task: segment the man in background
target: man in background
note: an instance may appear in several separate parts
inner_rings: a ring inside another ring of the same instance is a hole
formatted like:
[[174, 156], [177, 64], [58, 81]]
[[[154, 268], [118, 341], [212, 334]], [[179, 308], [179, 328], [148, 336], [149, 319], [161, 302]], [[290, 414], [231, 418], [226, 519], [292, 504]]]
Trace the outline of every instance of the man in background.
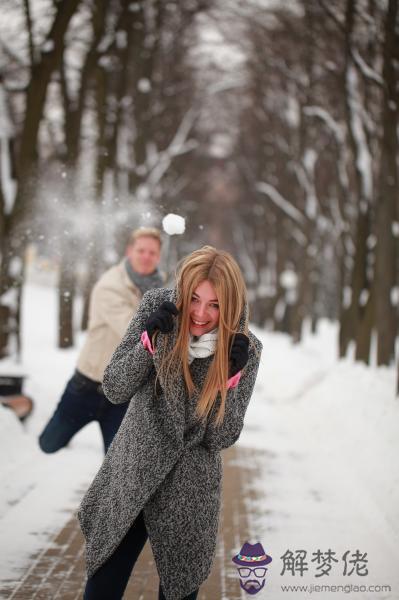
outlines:
[[135, 315], [143, 295], [147, 290], [163, 286], [163, 281], [158, 267], [161, 256], [161, 235], [159, 230], [152, 228], [139, 228], [131, 234], [126, 250], [126, 256], [120, 263], [105, 272], [93, 288], [90, 299], [88, 328], [86, 340], [78, 358], [76, 370], [68, 382], [55, 412], [39, 437], [39, 445], [44, 452], [53, 453], [66, 446], [73, 436], [91, 421], [99, 421], [106, 453], [124, 417], [129, 403], [115, 405], [109, 402], [103, 393], [101, 385], [105, 368], [109, 362], [114, 351], [119, 344], [131, 319]]

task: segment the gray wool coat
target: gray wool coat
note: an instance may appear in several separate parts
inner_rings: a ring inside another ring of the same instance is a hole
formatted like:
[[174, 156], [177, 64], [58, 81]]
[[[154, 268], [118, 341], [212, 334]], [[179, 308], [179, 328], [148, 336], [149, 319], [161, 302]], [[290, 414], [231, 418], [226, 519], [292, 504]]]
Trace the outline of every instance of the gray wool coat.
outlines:
[[[176, 290], [161, 288], [146, 292], [135, 316], [131, 321], [122, 341], [114, 353], [104, 375], [103, 385], [106, 396], [113, 403], [130, 402], [126, 415], [104, 459], [102, 465], [82, 501], [77, 514], [86, 542], [86, 563], [89, 578], [110, 557], [142, 510], [161, 584], [167, 600], [179, 600], [200, 586], [210, 573], [215, 552], [220, 504], [222, 469], [220, 451], [236, 443], [242, 429], [244, 416], [252, 394], [258, 369], [262, 343], [249, 331], [250, 344], [249, 359], [237, 387], [228, 391], [224, 421], [219, 428], [210, 422], [219, 405], [220, 397], [208, 421], [202, 424], [194, 413], [199, 393], [189, 398], [182, 378], [169, 390], [159, 377], [160, 386], [155, 386], [156, 375], [163, 353], [169, 351], [175, 342], [176, 331], [166, 335], [158, 335], [154, 356], [145, 350], [140, 340], [147, 318], [165, 300], [176, 301]], [[200, 390], [213, 357], [194, 359], [190, 366], [194, 382]], [[245, 313], [241, 318], [239, 330], [243, 330], [245, 318]]]

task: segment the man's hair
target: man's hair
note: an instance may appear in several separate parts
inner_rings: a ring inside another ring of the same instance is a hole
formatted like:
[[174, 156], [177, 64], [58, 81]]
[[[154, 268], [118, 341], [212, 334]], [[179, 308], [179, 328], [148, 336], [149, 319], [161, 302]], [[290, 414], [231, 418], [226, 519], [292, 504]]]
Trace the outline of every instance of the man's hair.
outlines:
[[158, 241], [160, 246], [162, 246], [162, 242], [161, 233], [157, 228], [147, 227], [140, 227], [140, 228], [133, 230], [129, 237], [128, 241], [128, 245], [133, 245], [138, 238], [145, 237], [150, 237]]

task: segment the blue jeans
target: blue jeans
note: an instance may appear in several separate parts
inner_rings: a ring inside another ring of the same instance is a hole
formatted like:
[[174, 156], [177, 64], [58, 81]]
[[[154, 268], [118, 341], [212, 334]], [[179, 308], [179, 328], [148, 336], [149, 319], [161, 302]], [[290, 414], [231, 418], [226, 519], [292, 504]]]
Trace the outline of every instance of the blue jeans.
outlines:
[[[143, 512], [141, 511], [131, 527], [119, 545], [110, 557], [87, 581], [83, 600], [121, 600], [135, 564], [147, 540], [148, 536], [144, 521]], [[182, 600], [196, 600], [199, 591], [198, 589], [185, 596]], [[162, 589], [159, 584], [158, 600], [166, 600]]]
[[119, 405], [115, 405], [108, 401], [103, 392], [100, 384], [76, 371], [68, 382], [55, 412], [39, 437], [40, 448], [47, 453], [53, 453], [66, 446], [73, 436], [90, 422], [98, 420], [101, 430], [105, 452], [106, 452], [120, 426], [129, 404], [128, 402]]

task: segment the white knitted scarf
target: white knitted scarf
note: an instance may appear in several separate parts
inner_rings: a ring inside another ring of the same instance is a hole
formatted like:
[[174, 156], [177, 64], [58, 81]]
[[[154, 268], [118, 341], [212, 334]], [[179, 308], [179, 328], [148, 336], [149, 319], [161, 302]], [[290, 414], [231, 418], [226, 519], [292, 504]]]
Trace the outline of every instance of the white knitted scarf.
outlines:
[[217, 340], [218, 332], [217, 328], [198, 337], [190, 335], [188, 361], [190, 365], [192, 361], [197, 358], [205, 358], [211, 355], [215, 352]]

